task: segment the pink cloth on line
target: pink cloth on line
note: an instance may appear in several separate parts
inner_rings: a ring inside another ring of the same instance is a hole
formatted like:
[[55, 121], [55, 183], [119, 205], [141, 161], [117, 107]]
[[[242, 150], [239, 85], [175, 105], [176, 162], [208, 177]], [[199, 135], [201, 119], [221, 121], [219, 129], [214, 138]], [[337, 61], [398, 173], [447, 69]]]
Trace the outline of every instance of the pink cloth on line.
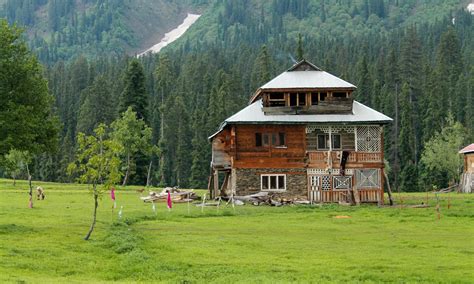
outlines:
[[167, 201], [167, 205], [168, 209], [171, 209], [172, 208], [172, 204], [170, 192], [168, 191]]
[[110, 192], [111, 199], [115, 201], [115, 188], [112, 187], [111, 191]]

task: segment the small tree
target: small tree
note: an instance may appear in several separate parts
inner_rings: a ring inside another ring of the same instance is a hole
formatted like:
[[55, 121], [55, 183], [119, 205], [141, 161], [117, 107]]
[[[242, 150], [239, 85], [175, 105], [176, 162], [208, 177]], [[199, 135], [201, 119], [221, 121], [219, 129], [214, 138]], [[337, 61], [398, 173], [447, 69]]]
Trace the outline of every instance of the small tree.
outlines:
[[26, 167], [28, 163], [28, 154], [27, 152], [14, 149], [11, 149], [4, 157], [4, 167], [7, 174], [10, 175], [13, 180], [13, 185], [16, 186], [16, 179]]
[[[428, 175], [433, 177], [441, 175], [442, 176], [446, 176], [449, 182], [453, 182], [457, 180], [459, 176], [459, 170], [462, 164], [462, 160], [458, 152], [463, 143], [465, 131], [461, 123], [455, 121], [451, 115], [446, 119], [447, 125], [442, 130], [434, 135], [425, 145], [425, 147], [421, 157], [421, 161], [428, 171]], [[439, 182], [435, 181], [434, 184], [442, 186]]]
[[26, 169], [28, 179], [29, 189], [29, 207], [33, 209], [33, 194], [32, 179], [29, 168], [29, 164], [31, 163], [32, 157], [28, 151], [22, 151], [15, 149], [11, 149], [8, 154], [4, 155], [4, 166], [7, 171], [12, 177], [14, 181], [13, 185], [16, 186], [16, 177], [20, 174], [22, 170]]
[[143, 119], [137, 119], [137, 113], [133, 111], [130, 106], [122, 115], [121, 117], [112, 123], [113, 133], [112, 131], [111, 136], [118, 144], [122, 145], [123, 153], [125, 155], [126, 163], [126, 169], [122, 185], [125, 186], [130, 176], [131, 167], [135, 155], [140, 151], [147, 156], [151, 156], [152, 152], [151, 140], [152, 132], [151, 128], [146, 125]]
[[78, 174], [77, 182], [91, 184], [94, 201], [94, 207], [92, 223], [88, 232], [84, 239], [88, 240], [95, 226], [98, 204], [98, 199], [101, 194], [115, 184], [119, 182], [121, 178], [120, 165], [120, 160], [119, 156], [122, 151], [122, 146], [113, 139], [106, 139], [105, 124], [100, 124], [94, 131], [94, 135], [89, 136], [79, 133], [77, 138], [78, 142], [78, 148], [76, 154], [75, 161], [68, 166], [69, 175]]

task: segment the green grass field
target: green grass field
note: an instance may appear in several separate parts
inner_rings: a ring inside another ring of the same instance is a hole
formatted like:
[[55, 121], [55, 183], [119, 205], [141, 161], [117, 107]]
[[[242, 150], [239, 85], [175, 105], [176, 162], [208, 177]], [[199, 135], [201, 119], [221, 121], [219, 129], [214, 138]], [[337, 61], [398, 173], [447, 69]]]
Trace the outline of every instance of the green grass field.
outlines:
[[[121, 282], [215, 282], [219, 283], [280, 282], [380, 282], [473, 283], [474, 276], [474, 195], [450, 194], [450, 209], [448, 209], [448, 194], [441, 195], [440, 207], [441, 219], [437, 218], [433, 193], [429, 196], [431, 208], [380, 208], [374, 205], [365, 205], [358, 207], [346, 207], [335, 205], [313, 206], [257, 207], [252, 205], [236, 207], [204, 208], [203, 213], [199, 207], [177, 204], [170, 213], [162, 202], [157, 205], [158, 214], [154, 215], [151, 206], [140, 201], [134, 187], [117, 190], [118, 207], [123, 206], [123, 217], [119, 221], [116, 209], [112, 215], [112, 203], [108, 195], [104, 195], [100, 203], [97, 226], [90, 241], [83, 240], [91, 221], [93, 201], [85, 185], [41, 183], [46, 191], [46, 201], [36, 201], [33, 209], [29, 209], [26, 182], [19, 182], [15, 188], [10, 180], [0, 180], [0, 282], [29, 283], [70, 282], [74, 283]], [[426, 194], [403, 194], [404, 203], [422, 203]], [[346, 219], [333, 218], [338, 215], [351, 216]]]

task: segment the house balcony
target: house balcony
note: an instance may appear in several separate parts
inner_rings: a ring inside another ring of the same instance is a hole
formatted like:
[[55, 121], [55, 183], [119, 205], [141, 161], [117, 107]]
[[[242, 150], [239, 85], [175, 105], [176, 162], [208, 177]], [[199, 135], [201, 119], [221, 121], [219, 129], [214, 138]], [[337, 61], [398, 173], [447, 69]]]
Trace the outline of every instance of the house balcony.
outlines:
[[[328, 165], [329, 162], [334, 166], [339, 165], [342, 153], [342, 151], [330, 151], [330, 159], [328, 159], [329, 151], [308, 151], [308, 162], [310, 166], [324, 165]], [[349, 151], [349, 155], [347, 161], [347, 166], [358, 164], [377, 163], [383, 163], [383, 153], [379, 152], [363, 152]]]

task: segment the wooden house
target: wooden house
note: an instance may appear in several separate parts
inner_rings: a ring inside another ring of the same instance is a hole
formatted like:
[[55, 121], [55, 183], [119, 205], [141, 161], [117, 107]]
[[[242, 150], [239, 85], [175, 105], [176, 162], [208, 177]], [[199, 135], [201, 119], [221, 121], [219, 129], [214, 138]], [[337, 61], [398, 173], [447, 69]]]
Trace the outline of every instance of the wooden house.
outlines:
[[464, 156], [464, 168], [462, 176], [461, 174], [460, 191], [463, 192], [468, 193], [472, 193], [474, 189], [474, 143], [468, 146], [467, 146], [458, 152]]
[[359, 202], [383, 202], [384, 165], [383, 142], [383, 125], [389, 123], [392, 119], [354, 100], [352, 96], [355, 86], [317, 67], [306, 60], [302, 60], [258, 89], [251, 98], [249, 105], [223, 122], [218, 131], [209, 138], [212, 144], [212, 173], [209, 182], [210, 196], [225, 195], [245, 195], [265, 191], [291, 198], [306, 199], [315, 202], [333, 202], [346, 201], [349, 194], [356, 192]]

